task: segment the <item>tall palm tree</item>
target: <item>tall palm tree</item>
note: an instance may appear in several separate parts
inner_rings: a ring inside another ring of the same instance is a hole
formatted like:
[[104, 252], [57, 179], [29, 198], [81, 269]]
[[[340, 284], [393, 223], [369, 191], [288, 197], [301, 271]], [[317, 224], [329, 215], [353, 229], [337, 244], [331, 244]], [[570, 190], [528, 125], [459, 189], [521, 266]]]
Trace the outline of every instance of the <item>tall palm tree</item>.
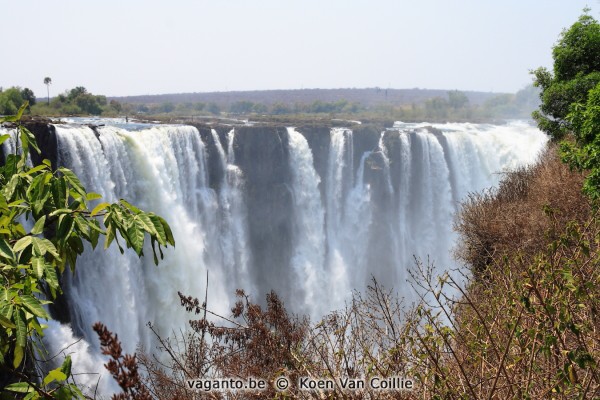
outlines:
[[52, 83], [52, 79], [49, 77], [45, 77], [44, 79], [44, 83], [47, 87], [47, 103], [49, 106], [49, 87]]

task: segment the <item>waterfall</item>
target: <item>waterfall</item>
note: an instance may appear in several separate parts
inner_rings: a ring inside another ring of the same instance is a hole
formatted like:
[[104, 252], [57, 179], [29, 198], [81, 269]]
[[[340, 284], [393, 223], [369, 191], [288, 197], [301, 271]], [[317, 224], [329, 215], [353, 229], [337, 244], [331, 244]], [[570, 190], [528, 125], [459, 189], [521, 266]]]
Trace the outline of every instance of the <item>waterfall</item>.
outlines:
[[322, 306], [326, 304], [327, 295], [325, 284], [328, 278], [325, 274], [324, 267], [325, 252], [324, 211], [318, 186], [321, 181], [313, 166], [313, 155], [305, 138], [293, 128], [288, 128], [290, 155], [290, 165], [292, 182], [294, 219], [295, 230], [293, 234], [294, 249], [291, 262], [295, 275], [295, 280], [302, 283], [303, 292], [298, 300], [313, 316], [329, 311]]
[[220, 164], [224, 172], [219, 191], [219, 212], [221, 219], [221, 229], [216, 234], [220, 241], [222, 259], [219, 273], [226, 279], [232, 282], [234, 288], [244, 287], [252, 290], [252, 281], [253, 277], [248, 274], [248, 264], [250, 260], [250, 252], [246, 224], [246, 210], [241, 191], [243, 184], [243, 175], [241, 170], [234, 164], [235, 160], [234, 148], [235, 130], [231, 129], [227, 135], [228, 149], [226, 154], [216, 130], [211, 129], [211, 135], [219, 156]]
[[[77, 336], [84, 338], [85, 369], [96, 362], [100, 371], [98, 342], [90, 326], [100, 320], [119, 335], [125, 352], [134, 352], [138, 345], [151, 350], [155, 340], [146, 325], [149, 320], [163, 336], [185, 328], [190, 317], [180, 305], [177, 291], [202, 298], [208, 289], [208, 305], [211, 310], [229, 316], [235, 288], [245, 288], [256, 302], [265, 297], [257, 289], [281, 291], [288, 309], [317, 318], [344, 305], [353, 290], [364, 290], [371, 276], [409, 298], [406, 270], [414, 264], [413, 256], [432, 259], [439, 268], [456, 267], [450, 253], [456, 239], [452, 227], [453, 214], [467, 193], [496, 185], [503, 170], [533, 162], [548, 139], [536, 129], [520, 122], [502, 126], [467, 124], [398, 124], [372, 136], [345, 128], [332, 128], [319, 153], [303, 128], [290, 128], [283, 134], [253, 136], [251, 128], [221, 132], [207, 129], [203, 134], [192, 126], [138, 126], [134, 131], [123, 125], [111, 126], [55, 125], [59, 153], [58, 162], [78, 174], [87, 190], [103, 194], [105, 202], [126, 199], [144, 210], [158, 213], [171, 224], [177, 247], [168, 249], [158, 268], [149, 257], [138, 258], [131, 251], [121, 255], [118, 249], [87, 251], [79, 258], [76, 273], [64, 275], [71, 327], [52, 324], [47, 342], [54, 350]], [[277, 173], [287, 181], [274, 188], [266, 206], [248, 197], [256, 195], [256, 175]], [[266, 159], [248, 153], [248, 141], [274, 139], [266, 154], [285, 161], [275, 172]], [[256, 265], [253, 255], [275, 235], [291, 246], [270, 247], [260, 253], [279, 260], [285, 255], [288, 264]], [[250, 237], [251, 206], [260, 208], [261, 238]], [[274, 287], [264, 288], [264, 282], [274, 282]]]

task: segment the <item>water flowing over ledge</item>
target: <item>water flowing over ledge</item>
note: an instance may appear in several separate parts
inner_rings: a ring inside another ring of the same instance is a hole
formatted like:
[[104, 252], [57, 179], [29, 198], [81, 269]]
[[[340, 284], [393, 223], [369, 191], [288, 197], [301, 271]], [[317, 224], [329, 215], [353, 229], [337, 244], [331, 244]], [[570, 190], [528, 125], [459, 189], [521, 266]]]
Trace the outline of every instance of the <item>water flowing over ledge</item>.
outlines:
[[[275, 289], [292, 311], [318, 317], [343, 306], [352, 290], [363, 290], [372, 276], [410, 299], [411, 293], [406, 284], [407, 270], [414, 263], [413, 256], [428, 258], [445, 268], [455, 265], [450, 253], [456, 237], [451, 224], [459, 203], [468, 193], [496, 185], [500, 178], [499, 172], [532, 162], [548, 139], [535, 128], [517, 122], [501, 126], [468, 124], [395, 124], [393, 128], [378, 131], [366, 126], [347, 129], [252, 127], [204, 127], [161, 125], [136, 126], [131, 130], [127, 124], [96, 126], [57, 124], [51, 126], [56, 142], [55, 163], [72, 168], [89, 191], [101, 193], [107, 202], [124, 198], [146, 210], [156, 212], [170, 223], [177, 243], [157, 268], [150, 259], [139, 259], [131, 252], [121, 255], [116, 248], [84, 252], [75, 274], [64, 275], [68, 325], [53, 324], [47, 333], [49, 347], [57, 351], [76, 336], [82, 336], [86, 369], [99, 357], [98, 344], [91, 326], [100, 320], [119, 335], [126, 352], [134, 352], [138, 344], [150, 349], [154, 342], [146, 323], [150, 320], [164, 336], [185, 327], [189, 317], [180, 306], [177, 291], [203, 298], [208, 270], [208, 308], [228, 316], [235, 289], [241, 288], [258, 299]], [[110, 393], [111, 382], [105, 378], [103, 390]], [[93, 374], [87, 384], [94, 385], [98, 378]]]

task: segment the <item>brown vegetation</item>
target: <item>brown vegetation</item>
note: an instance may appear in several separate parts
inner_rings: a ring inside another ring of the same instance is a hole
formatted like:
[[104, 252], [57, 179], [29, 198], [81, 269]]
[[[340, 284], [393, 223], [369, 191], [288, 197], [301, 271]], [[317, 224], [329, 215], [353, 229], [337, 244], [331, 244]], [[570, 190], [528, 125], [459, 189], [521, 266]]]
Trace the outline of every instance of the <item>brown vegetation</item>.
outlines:
[[[433, 268], [418, 261], [412, 273], [414, 287], [422, 301], [408, 309], [397, 296], [374, 281], [365, 294], [356, 293], [346, 309], [330, 314], [313, 326], [301, 318], [289, 315], [275, 294], [269, 294], [264, 310], [241, 292], [231, 318], [209, 317], [206, 303], [180, 294], [182, 305], [200, 319], [190, 321], [191, 331], [179, 337], [159, 339], [164, 353], [156, 356], [142, 353], [139, 359], [146, 376], [144, 383], [154, 398], [201, 398], [401, 399], [591, 399], [600, 397], [600, 377], [597, 366], [600, 355], [600, 267], [600, 225], [597, 214], [581, 195], [581, 177], [565, 168], [550, 148], [536, 166], [508, 173], [497, 191], [471, 196], [459, 216], [457, 226], [462, 236], [461, 256], [470, 263], [471, 270], [486, 272], [482, 275], [452, 271], [439, 276]], [[299, 376], [317, 377], [337, 380], [342, 378], [403, 377], [415, 380], [415, 389], [395, 391], [346, 391], [338, 384], [330, 390], [299, 391], [296, 384]], [[192, 392], [185, 387], [187, 378], [260, 377], [271, 382], [266, 392]], [[271, 383], [281, 376], [289, 377], [293, 385], [285, 392], [274, 391]]]
[[549, 240], [555, 239], [562, 229], [570, 220], [581, 223], [589, 218], [591, 209], [588, 200], [581, 192], [583, 177], [580, 173], [572, 171], [565, 164], [561, 163], [555, 147], [551, 146], [543, 153], [536, 164], [507, 173], [497, 189], [484, 192], [471, 194], [463, 204], [455, 223], [455, 229], [461, 236], [456, 254], [457, 258], [473, 268], [475, 272], [481, 272], [496, 259], [500, 259], [503, 255], [521, 253], [525, 255], [534, 255], [545, 248]]

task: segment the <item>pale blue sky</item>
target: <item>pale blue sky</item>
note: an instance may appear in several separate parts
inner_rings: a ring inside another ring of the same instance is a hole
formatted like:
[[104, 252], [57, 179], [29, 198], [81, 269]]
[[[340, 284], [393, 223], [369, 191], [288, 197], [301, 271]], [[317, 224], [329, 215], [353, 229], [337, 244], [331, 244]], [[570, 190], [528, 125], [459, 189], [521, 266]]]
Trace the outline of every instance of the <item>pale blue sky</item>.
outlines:
[[532, 81], [528, 71], [539, 66], [551, 66], [551, 48], [562, 30], [575, 22], [584, 7], [589, 5], [595, 18], [599, 19], [600, 0], [394, 0], [186, 0], [22, 1], [0, 0], [0, 36], [3, 40], [0, 61], [0, 86], [30, 87], [39, 96], [45, 96], [44, 76], [52, 77], [51, 95], [76, 86], [84, 86], [94, 94], [123, 95], [267, 89], [373, 87], [451, 89], [493, 91], [516, 91]]

